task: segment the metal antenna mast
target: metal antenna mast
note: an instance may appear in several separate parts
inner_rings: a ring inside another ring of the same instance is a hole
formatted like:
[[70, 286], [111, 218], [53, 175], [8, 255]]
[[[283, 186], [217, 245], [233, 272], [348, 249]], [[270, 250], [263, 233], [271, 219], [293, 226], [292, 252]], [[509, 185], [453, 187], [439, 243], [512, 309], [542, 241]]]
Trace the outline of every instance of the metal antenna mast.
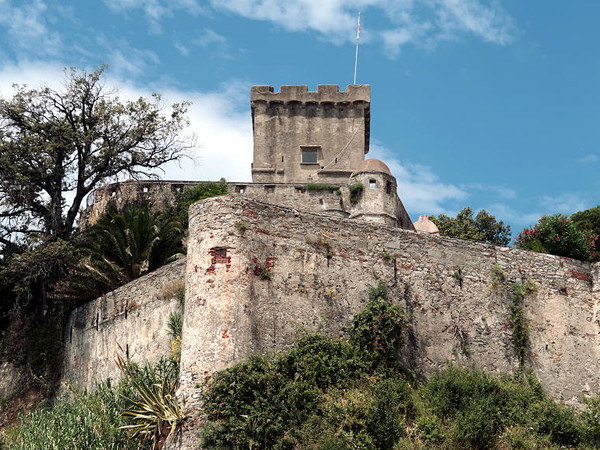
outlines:
[[358, 13], [357, 22], [357, 26], [356, 43], [355, 58], [354, 73], [353, 84], [356, 84], [357, 74], [358, 55], [359, 53], [359, 43], [361, 27], [360, 24], [360, 12]]

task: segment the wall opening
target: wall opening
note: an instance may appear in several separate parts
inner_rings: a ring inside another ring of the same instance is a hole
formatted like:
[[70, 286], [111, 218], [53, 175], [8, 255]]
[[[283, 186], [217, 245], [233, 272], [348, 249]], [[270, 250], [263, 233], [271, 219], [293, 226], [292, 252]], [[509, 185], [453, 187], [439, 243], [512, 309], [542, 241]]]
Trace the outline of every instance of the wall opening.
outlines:
[[375, 179], [369, 179], [369, 188], [372, 189], [376, 189], [377, 187], [377, 183]]

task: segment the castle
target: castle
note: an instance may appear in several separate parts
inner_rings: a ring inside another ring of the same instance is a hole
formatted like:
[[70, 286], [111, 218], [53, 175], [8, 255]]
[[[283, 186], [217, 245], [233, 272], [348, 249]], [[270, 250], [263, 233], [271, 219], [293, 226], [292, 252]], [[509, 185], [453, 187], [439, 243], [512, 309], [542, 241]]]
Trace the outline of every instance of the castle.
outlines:
[[[316, 92], [309, 92], [306, 86], [282, 86], [279, 94], [270, 86], [254, 86], [251, 91], [251, 103], [254, 144], [254, 151], [252, 167], [252, 183], [229, 183], [229, 193], [271, 203], [314, 212], [324, 212], [344, 218], [363, 220], [414, 230], [413, 225], [397, 193], [397, 182], [387, 165], [376, 159], [364, 159], [369, 150], [370, 126], [370, 85], [352, 85], [340, 93], [338, 85], [319, 85]], [[174, 202], [174, 195], [196, 181], [158, 181], [147, 180], [111, 184], [95, 191], [84, 220], [94, 223], [112, 201], [120, 205], [128, 201], [148, 201], [158, 208], [165, 208]]]
[[[531, 370], [551, 396], [573, 405], [600, 392], [600, 265], [482, 243], [448, 238], [415, 230], [396, 192], [396, 180], [383, 162], [364, 158], [369, 146], [370, 86], [350, 86], [343, 92], [332, 86], [320, 86], [314, 93], [301, 86], [283, 86], [278, 94], [266, 86], [257, 86], [251, 94], [254, 141], [253, 183], [229, 183], [231, 195], [209, 199], [191, 205], [187, 256], [73, 311], [68, 325], [63, 374], [64, 382], [87, 388], [108, 377], [118, 377], [114, 354], [122, 351], [134, 361], [154, 361], [171, 350], [165, 321], [171, 312], [183, 314], [180, 390], [191, 415], [175, 448], [197, 448], [198, 409], [203, 381], [213, 373], [245, 359], [248, 355], [286, 348], [302, 333], [318, 330], [331, 335], [343, 335], [353, 316], [365, 306], [368, 288], [381, 280], [388, 286], [390, 299], [406, 311], [406, 348], [398, 358], [419, 376], [426, 377], [448, 363], [479, 367], [496, 374], [520, 369], [519, 351], [525, 351], [525, 368]], [[169, 201], [187, 182], [126, 182], [99, 189], [86, 217], [92, 223], [109, 201], [144, 198], [158, 205]], [[515, 283], [530, 285], [521, 310], [529, 325], [527, 349], [516, 349], [511, 335], [512, 290]], [[185, 288], [185, 302], [178, 300], [177, 290]]]

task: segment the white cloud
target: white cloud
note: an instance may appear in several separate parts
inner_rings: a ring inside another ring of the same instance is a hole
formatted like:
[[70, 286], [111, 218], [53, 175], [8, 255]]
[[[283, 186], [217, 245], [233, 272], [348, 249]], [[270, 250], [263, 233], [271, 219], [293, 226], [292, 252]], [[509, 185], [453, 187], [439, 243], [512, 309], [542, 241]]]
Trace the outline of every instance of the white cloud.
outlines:
[[[509, 43], [513, 39], [514, 29], [513, 20], [497, 2], [489, 4], [479, 0], [424, 0], [420, 1], [406, 0], [298, 0], [290, 3], [278, 0], [211, 0], [212, 6], [217, 9], [226, 10], [251, 19], [270, 21], [289, 31], [315, 31], [331, 41], [339, 43], [353, 41], [356, 33], [356, 11], [362, 11], [363, 27], [368, 37], [382, 42], [391, 57], [397, 56], [402, 46], [410, 43], [419, 47], [431, 48], [441, 41], [455, 39], [462, 35], [472, 35], [485, 41], [503, 45]], [[389, 21], [385, 29], [377, 30], [369, 27], [368, 19], [371, 12], [375, 14], [383, 13]]]
[[[396, 57], [404, 45], [411, 44], [421, 48], [433, 48], [438, 42], [456, 39], [464, 35], [470, 35], [488, 42], [503, 45], [509, 43], [514, 38], [515, 28], [512, 17], [500, 6], [499, 1], [473, 0], [299, 0], [292, 1], [276, 0], [209, 0], [204, 8], [196, 0], [103, 0], [113, 11], [126, 11], [141, 8], [152, 25], [157, 26], [162, 18], [172, 16], [177, 9], [193, 14], [208, 13], [209, 9], [232, 13], [254, 20], [268, 21], [288, 31], [297, 32], [313, 31], [329, 41], [339, 44], [353, 42], [356, 35], [356, 13], [362, 11], [363, 42], [375, 41], [382, 43], [390, 57]], [[369, 26], [369, 19], [373, 16], [384, 16], [385, 24], [379, 29]]]
[[59, 53], [63, 46], [59, 33], [52, 30], [48, 27], [48, 19], [53, 16], [54, 10], [50, 10], [45, 2], [41, 0], [24, 1], [17, 3], [10, 0], [0, 0], [0, 27], [6, 28], [11, 47], [18, 52], [25, 52], [29, 55], [55, 56]]
[[221, 45], [225, 45], [227, 41], [225, 37], [221, 35], [210, 29], [205, 29], [203, 33], [197, 38], [193, 40], [194, 44], [199, 46], [204, 47], [214, 44]]
[[396, 178], [398, 186], [398, 193], [406, 209], [413, 218], [421, 214], [431, 214], [450, 213], [444, 204], [455, 200], [461, 200], [467, 198], [467, 192], [454, 185], [442, 182], [437, 175], [433, 173], [429, 167], [421, 165], [401, 163], [391, 151], [375, 143], [371, 143], [371, 148], [368, 157], [380, 159], [387, 164]]
[[543, 209], [544, 214], [571, 214], [578, 211], [583, 210], [588, 208], [588, 202], [583, 199], [579, 194], [573, 193], [567, 193], [554, 196], [544, 195], [540, 200], [540, 205]]
[[460, 187], [464, 189], [485, 191], [494, 193], [501, 198], [506, 199], [511, 199], [515, 198], [517, 194], [514, 189], [507, 188], [503, 186], [491, 185], [486, 185], [479, 183], [470, 183]]
[[595, 154], [588, 154], [582, 157], [581, 157], [576, 160], [578, 163], [589, 164], [596, 163], [599, 159], [599, 157]]

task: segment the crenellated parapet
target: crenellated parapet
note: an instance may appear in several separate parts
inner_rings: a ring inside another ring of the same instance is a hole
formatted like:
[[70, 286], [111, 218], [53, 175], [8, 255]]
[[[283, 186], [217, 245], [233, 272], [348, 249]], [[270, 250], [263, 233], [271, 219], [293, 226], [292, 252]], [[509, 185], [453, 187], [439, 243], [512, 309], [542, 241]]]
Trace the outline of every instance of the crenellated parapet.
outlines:
[[280, 92], [276, 92], [272, 86], [253, 86], [251, 89], [251, 102], [272, 102], [285, 103], [289, 102], [312, 103], [348, 103], [361, 102], [370, 103], [370, 85], [348, 85], [345, 91], [340, 91], [339, 85], [318, 85], [316, 91], [309, 91], [307, 85], [285, 85], [280, 87]]

